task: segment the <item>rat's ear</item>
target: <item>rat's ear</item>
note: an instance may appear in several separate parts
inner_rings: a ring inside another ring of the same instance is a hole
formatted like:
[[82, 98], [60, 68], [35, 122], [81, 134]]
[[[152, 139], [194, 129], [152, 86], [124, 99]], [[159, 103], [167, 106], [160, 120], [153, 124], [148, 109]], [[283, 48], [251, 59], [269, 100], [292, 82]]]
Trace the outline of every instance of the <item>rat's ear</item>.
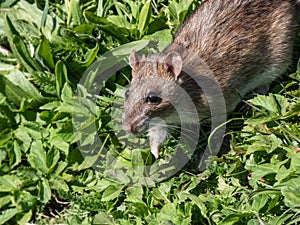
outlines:
[[169, 53], [168, 53], [164, 60], [164, 63], [167, 67], [170, 72], [174, 75], [176, 81], [182, 70], [182, 59], [178, 52], [171, 52]]
[[135, 67], [137, 63], [141, 61], [141, 57], [137, 54], [135, 50], [132, 50], [129, 57], [129, 66], [130, 64], [131, 68], [134, 68]]

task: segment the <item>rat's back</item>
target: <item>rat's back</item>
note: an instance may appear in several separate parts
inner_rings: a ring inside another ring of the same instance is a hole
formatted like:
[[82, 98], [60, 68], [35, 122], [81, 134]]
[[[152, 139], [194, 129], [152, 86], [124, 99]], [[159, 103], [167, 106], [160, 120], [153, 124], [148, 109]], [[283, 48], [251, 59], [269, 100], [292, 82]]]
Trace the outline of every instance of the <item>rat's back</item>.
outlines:
[[297, 33], [297, 18], [300, 14], [299, 9], [299, 0], [290, 1], [288, 0], [208, 0], [191, 15], [177, 33], [171, 46], [179, 45], [190, 51], [196, 52], [208, 65], [213, 72], [224, 93], [228, 108], [232, 110], [237, 102], [238, 95], [242, 96], [256, 87], [266, 84], [284, 72], [290, 64], [293, 49]]

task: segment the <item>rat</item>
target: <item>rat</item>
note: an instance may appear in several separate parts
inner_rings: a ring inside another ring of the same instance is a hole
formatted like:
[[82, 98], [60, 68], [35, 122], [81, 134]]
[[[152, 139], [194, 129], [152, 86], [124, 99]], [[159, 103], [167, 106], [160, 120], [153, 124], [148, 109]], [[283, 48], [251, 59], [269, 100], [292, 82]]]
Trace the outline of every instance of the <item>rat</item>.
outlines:
[[[223, 95], [227, 112], [233, 111], [242, 98], [251, 91], [261, 86], [266, 85], [284, 73], [290, 65], [297, 36], [300, 12], [299, 8], [300, 0], [207, 0], [194, 11], [177, 31], [171, 44], [159, 54], [140, 55], [133, 49], [129, 57], [129, 64], [132, 69], [132, 78], [129, 89], [125, 92], [124, 111], [122, 117], [122, 126], [125, 131], [136, 134], [148, 132], [151, 152], [155, 158], [159, 157], [160, 150], [168, 135], [168, 127], [179, 123], [183, 120], [187, 123], [195, 123], [195, 121], [189, 121], [188, 106], [184, 98], [187, 93], [194, 103], [200, 120], [210, 117], [209, 96], [205, 94], [199, 84], [195, 81], [194, 76], [201, 78], [206, 76], [209, 68], [212, 73]], [[186, 116], [178, 118], [178, 108], [187, 112]], [[191, 67], [196, 68], [196, 73], [192, 76], [186, 72]], [[204, 62], [197, 62], [198, 57]], [[191, 52], [195, 57], [190, 57]], [[209, 65], [207, 69], [204, 65]]]

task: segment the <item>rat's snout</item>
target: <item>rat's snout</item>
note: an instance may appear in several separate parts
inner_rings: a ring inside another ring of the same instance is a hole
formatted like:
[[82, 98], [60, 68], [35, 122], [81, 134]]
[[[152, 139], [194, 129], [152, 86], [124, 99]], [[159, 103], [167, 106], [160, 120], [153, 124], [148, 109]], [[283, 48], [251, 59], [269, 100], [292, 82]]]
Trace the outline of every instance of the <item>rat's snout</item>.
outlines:
[[128, 133], [130, 133], [136, 135], [137, 135], [143, 132], [143, 131], [142, 127], [141, 129], [132, 123], [124, 122], [123, 121], [122, 126], [123, 130]]
[[125, 132], [132, 133], [133, 128], [131, 124], [128, 122], [127, 123], [126, 117], [124, 112], [122, 115], [122, 127]]
[[126, 122], [122, 122], [122, 126], [123, 130], [129, 133], [134, 133], [134, 129], [132, 125], [132, 124]]
[[133, 123], [131, 123], [125, 115], [123, 112], [122, 117], [122, 127], [125, 132], [130, 133], [137, 133], [137, 131]]
[[140, 117], [133, 119], [132, 119], [124, 114], [126, 113], [123, 113], [122, 118], [122, 126], [123, 130], [129, 133], [131, 133], [135, 135], [145, 132], [148, 128], [148, 125], [147, 121], [143, 120], [140, 119]]

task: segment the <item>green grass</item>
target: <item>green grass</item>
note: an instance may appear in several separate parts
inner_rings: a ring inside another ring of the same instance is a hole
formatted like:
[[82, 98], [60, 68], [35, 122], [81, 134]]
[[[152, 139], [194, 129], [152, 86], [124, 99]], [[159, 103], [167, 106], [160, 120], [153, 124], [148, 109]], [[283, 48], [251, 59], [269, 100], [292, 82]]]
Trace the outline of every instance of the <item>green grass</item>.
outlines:
[[[248, 102], [253, 111], [237, 117], [228, 125], [226, 136], [230, 142], [228, 153], [210, 159], [207, 169], [199, 174], [193, 170], [183, 169], [167, 180], [142, 186], [133, 184], [143, 182], [144, 172], [141, 167], [154, 164], [152, 172], [162, 167], [161, 173], [168, 173], [168, 165], [154, 163], [148, 148], [129, 150], [122, 141], [128, 136], [115, 128], [119, 123], [114, 115], [120, 115], [118, 109], [130, 76], [130, 70], [127, 66], [109, 78], [99, 94], [90, 93], [94, 83], [92, 78], [98, 71], [90, 72], [86, 84], [78, 86], [85, 71], [96, 59], [101, 64], [101, 55], [112, 51], [116, 60], [122, 61], [132, 48], [142, 48], [150, 39], [170, 43], [177, 28], [197, 5], [197, 1], [172, 0], [148, 1], [113, 0], [103, 1], [70, 1], [68, 5], [61, 1], [5, 1], [0, 4], [0, 121], [0, 224], [23, 224], [27, 223], [44, 224], [171, 224], [245, 224], [249, 225], [264, 224], [300, 224], [300, 218], [300, 118], [300, 62], [296, 71], [273, 89], [273, 94], [258, 96]], [[166, 144], [163, 157], [172, 152], [174, 144], [172, 140]], [[132, 138], [132, 142], [147, 146], [142, 140]], [[236, 128], [235, 120], [242, 121]]]

